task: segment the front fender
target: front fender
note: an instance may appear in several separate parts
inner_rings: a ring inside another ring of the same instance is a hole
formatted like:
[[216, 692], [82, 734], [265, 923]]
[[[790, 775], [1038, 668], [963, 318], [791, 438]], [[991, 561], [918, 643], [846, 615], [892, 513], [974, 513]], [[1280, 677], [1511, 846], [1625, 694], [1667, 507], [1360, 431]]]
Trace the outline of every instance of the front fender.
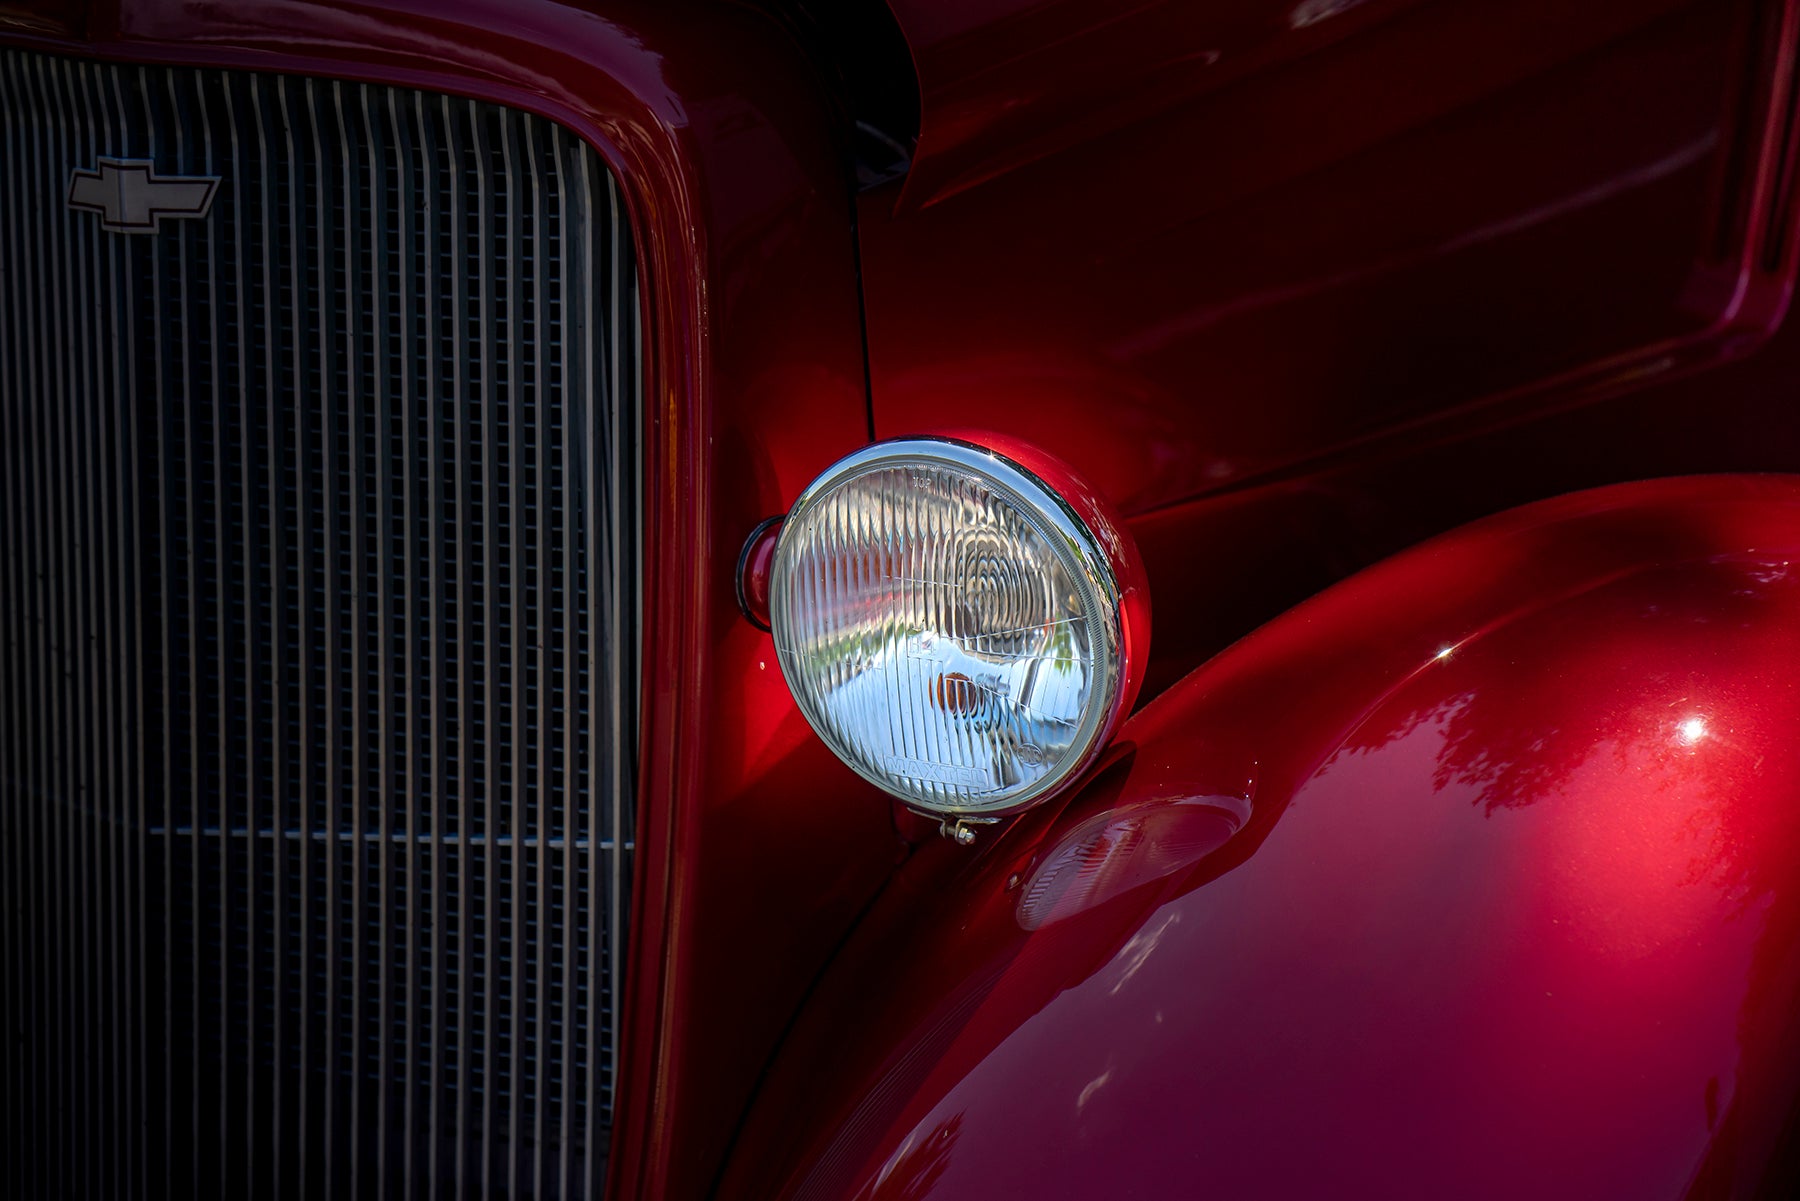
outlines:
[[1653, 1197], [1751, 1195], [1792, 1185], [1800, 1030], [1800, 479], [1714, 476], [1625, 485], [1536, 504], [1444, 536], [1352, 578], [1263, 628], [1191, 675], [1125, 725], [1108, 765], [1068, 804], [1027, 814], [973, 855], [935, 842], [902, 871], [817, 989], [753, 1109], [722, 1187], [724, 1197]]

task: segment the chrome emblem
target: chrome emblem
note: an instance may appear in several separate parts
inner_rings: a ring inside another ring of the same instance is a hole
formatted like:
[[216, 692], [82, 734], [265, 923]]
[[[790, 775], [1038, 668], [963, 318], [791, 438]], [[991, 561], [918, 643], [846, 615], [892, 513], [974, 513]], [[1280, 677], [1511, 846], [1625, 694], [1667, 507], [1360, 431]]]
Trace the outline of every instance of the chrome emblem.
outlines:
[[187, 176], [159, 176], [149, 160], [126, 160], [103, 157], [97, 160], [97, 169], [76, 169], [71, 177], [66, 204], [72, 209], [99, 213], [105, 230], [126, 233], [154, 233], [163, 218], [180, 219], [205, 217], [220, 183], [219, 177]]

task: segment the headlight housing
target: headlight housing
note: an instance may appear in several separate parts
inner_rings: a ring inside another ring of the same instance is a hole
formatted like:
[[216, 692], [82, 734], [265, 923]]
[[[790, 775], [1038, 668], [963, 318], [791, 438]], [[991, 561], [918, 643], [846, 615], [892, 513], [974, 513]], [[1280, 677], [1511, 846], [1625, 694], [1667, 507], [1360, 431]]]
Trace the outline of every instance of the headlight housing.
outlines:
[[954, 438], [908, 438], [869, 445], [832, 466], [800, 496], [783, 526], [771, 570], [770, 619], [781, 669], [804, 715], [847, 765], [915, 809], [953, 817], [997, 816], [1044, 799], [1090, 763], [1134, 698], [1148, 638], [1148, 601], [1135, 548], [1108, 508], [1058, 462], [1024, 447], [997, 449]]

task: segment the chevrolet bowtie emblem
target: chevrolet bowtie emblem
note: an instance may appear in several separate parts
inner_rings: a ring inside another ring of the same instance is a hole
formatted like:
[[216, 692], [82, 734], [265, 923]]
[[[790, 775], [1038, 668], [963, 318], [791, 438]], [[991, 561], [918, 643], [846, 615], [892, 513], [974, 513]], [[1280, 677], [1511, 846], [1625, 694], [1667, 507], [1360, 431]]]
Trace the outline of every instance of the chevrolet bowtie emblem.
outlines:
[[69, 208], [100, 213], [103, 228], [113, 232], [154, 233], [161, 218], [204, 218], [221, 181], [216, 177], [156, 175], [151, 161], [99, 158], [97, 169], [76, 169], [72, 175], [67, 198]]

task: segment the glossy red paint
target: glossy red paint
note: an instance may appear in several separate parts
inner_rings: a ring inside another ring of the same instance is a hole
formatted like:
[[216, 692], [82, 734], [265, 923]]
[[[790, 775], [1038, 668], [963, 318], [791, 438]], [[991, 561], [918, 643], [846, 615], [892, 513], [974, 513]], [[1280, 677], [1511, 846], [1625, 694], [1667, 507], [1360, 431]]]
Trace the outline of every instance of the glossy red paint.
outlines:
[[1199, 95], [1219, 90], [1247, 74], [1284, 65], [1417, 4], [1419, 0], [1246, 0], [1197, 7], [1177, 0], [1158, 0], [1125, 6], [1094, 0], [984, 0], [950, 5], [937, 0], [889, 0], [913, 53], [920, 81], [922, 117], [918, 150], [906, 185], [907, 203], [923, 206], [1019, 167], [1149, 117]]
[[[898, 848], [886, 806], [812, 738], [781, 682], [767, 637], [742, 621], [735, 597], [736, 552], [759, 517], [779, 511], [821, 468], [867, 438], [849, 194], [841, 147], [810, 65], [773, 21], [746, 8], [698, 3], [608, 3], [604, 17], [577, 5], [499, 0], [335, 3], [126, 0], [91, 5], [85, 42], [3, 27], [6, 41], [95, 57], [278, 70], [416, 86], [507, 103], [560, 121], [593, 143], [617, 169], [638, 242], [646, 330], [644, 686], [635, 912], [612, 1158], [613, 1197], [690, 1198], [705, 1193], [763, 1064], [810, 980], [890, 869]], [[816, 803], [823, 786], [839, 804]]]
[[1332, 459], [1380, 453], [1391, 439], [1457, 436], [1637, 387], [1747, 353], [1779, 319], [1792, 277], [1793, 5], [1705, 0], [1620, 0], [1571, 7], [1556, 0], [1358, 3], [1252, 0], [1210, 6], [993, 0], [976, 6], [895, 0], [920, 66], [924, 111], [918, 157], [905, 186], [863, 196], [860, 208], [876, 433], [951, 424], [991, 427], [1032, 439], [1082, 472], [1129, 514], [1319, 470]]
[[[1538, 1172], [1524, 1191], [1614, 1192], [1594, 1177], [1631, 1132], [1658, 1187], [1687, 1162], [1696, 1191], [1767, 1167], [1776, 1135], [1760, 1123], [1800, 1070], [1794, 1035], [1792, 768], [1792, 596], [1734, 552], [1792, 544], [1789, 484], [1650, 485], [1609, 514], [1562, 501], [1401, 559], [1270, 627], [1147, 707], [1083, 794], [1028, 817], [973, 859], [908, 826], [925, 847], [836, 966], [781, 1059], [743, 1138], [728, 1193], [876, 1180], [888, 1189], [1118, 1192], [1081, 1176], [1100, 1156], [1177, 1194], [1208, 1178], [1223, 1191], [1317, 1193], [1402, 1155], [1418, 1188], [1458, 1166]], [[1793, 5], [1642, 0], [1214, 4], [894, 0], [919, 64], [927, 112], [911, 179], [859, 202], [877, 430], [986, 426], [1057, 453], [1128, 512], [1159, 602], [1152, 696], [1241, 632], [1369, 560], [1464, 519], [1576, 485], [1706, 467], [1800, 467], [1800, 337], [1791, 325], [1757, 355], [1791, 288]], [[762, 1068], [816, 973], [902, 854], [884, 805], [810, 734], [734, 595], [736, 555], [751, 528], [867, 435], [849, 205], [829, 107], [781, 30], [748, 7], [727, 4], [249, 0], [32, 1], [0, 7], [0, 38], [86, 54], [363, 78], [473, 95], [542, 113], [582, 133], [620, 169], [644, 267], [647, 358], [645, 716], [636, 915], [614, 1161], [615, 1197], [704, 1196]], [[1631, 706], [1684, 672], [1721, 689], [1665, 729]], [[1677, 870], [1666, 852], [1714, 830], [1739, 894]], [[1124, 1008], [1158, 978], [1179, 998], [1161, 1022]], [[1442, 1054], [1432, 1098], [1392, 1083], [1429, 1052]], [[1562, 793], [1487, 811], [1485, 797], [1562, 783]], [[1495, 627], [1405, 681], [1404, 672], [1487, 622]], [[1176, 1165], [1207, 1122], [1209, 1162]], [[1569, 731], [1620, 759], [1577, 760]], [[1559, 1062], [1573, 1074], [1565, 1096], [1540, 1087]], [[1092, 1054], [1130, 1050], [1111, 1076]]]
[[1792, 471], [1800, 468], [1800, 412], [1788, 402], [1800, 373], [1800, 328], [1789, 322], [1754, 356], [1548, 416], [1481, 433], [1420, 430], [1308, 472], [1141, 515], [1130, 523], [1145, 557], [1160, 616], [1156, 652], [1144, 692], [1152, 698], [1247, 631], [1354, 571], [1457, 525], [1541, 498], [1618, 482], [1698, 472]]
[[12, 0], [0, 4], [0, 33], [13, 31], [39, 35], [76, 36], [80, 33], [83, 5], [65, 0]]
[[1800, 478], [1700, 477], [1635, 484], [1540, 503], [1433, 541], [1353, 578], [1262, 629], [1148, 706], [1124, 729], [1109, 770], [1060, 813], [1029, 813], [975, 856], [931, 847], [910, 863], [814, 997], [742, 1139], [723, 1197], [934, 1197], [1156, 1195], [1419, 1197], [1778, 1196], [1800, 1180], [1791, 1122], [1800, 1092], [1800, 772], [1791, 753], [1800, 697]]

